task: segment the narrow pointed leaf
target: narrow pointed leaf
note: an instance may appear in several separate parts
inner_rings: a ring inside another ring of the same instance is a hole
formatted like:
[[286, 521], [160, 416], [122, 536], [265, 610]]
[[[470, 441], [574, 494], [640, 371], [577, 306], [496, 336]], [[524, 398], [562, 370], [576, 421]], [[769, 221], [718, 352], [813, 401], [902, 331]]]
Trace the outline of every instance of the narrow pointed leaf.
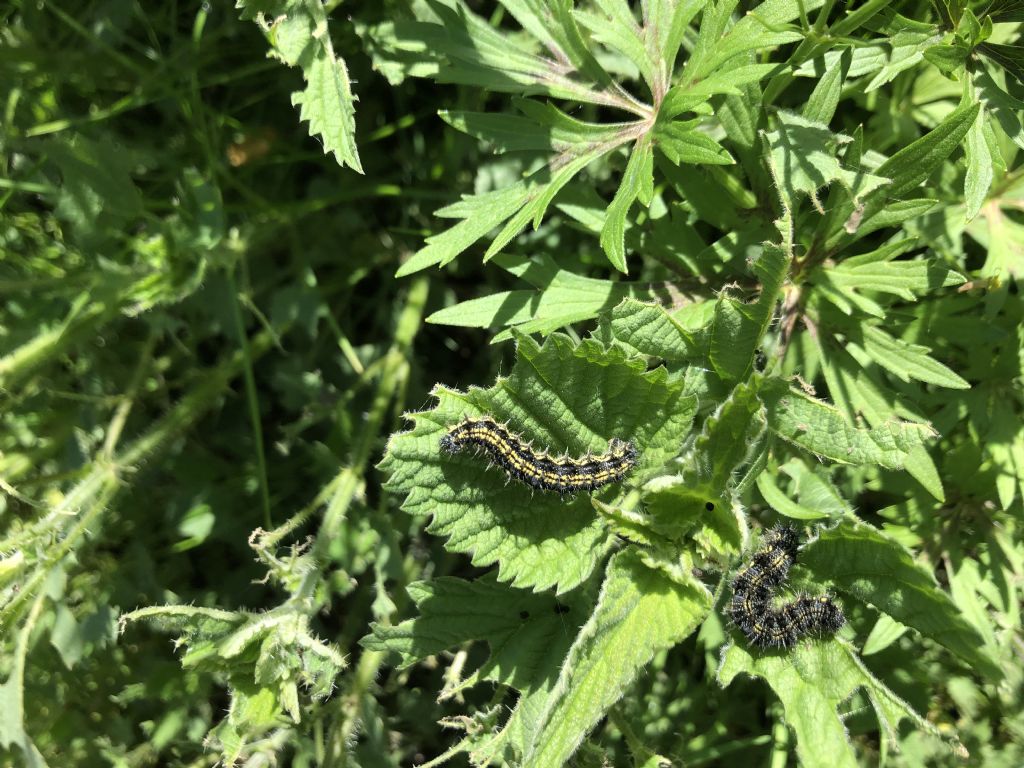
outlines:
[[558, 682], [523, 764], [539, 768], [561, 768], [609, 707], [622, 697], [641, 670], [658, 652], [672, 647], [693, 632], [703, 620], [711, 606], [710, 593], [696, 581], [681, 584], [642, 564], [640, 557], [630, 551], [615, 556], [608, 566], [601, 594], [592, 616], [576, 638], [562, 668]]

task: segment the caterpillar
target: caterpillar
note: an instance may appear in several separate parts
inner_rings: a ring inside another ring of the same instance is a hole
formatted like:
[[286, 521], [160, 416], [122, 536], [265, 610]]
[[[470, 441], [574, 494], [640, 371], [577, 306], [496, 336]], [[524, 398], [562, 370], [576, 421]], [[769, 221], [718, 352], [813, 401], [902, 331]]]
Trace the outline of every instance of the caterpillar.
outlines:
[[776, 590], [785, 583], [789, 571], [795, 561], [799, 542], [797, 530], [788, 526], [776, 526], [765, 534], [761, 546], [752, 556], [750, 562], [739, 571], [732, 581], [733, 593], [729, 608], [729, 612], [733, 622], [754, 646], [763, 648], [772, 647], [787, 648], [796, 644], [803, 636], [837, 632], [845, 623], [843, 612], [830, 595], [815, 596], [800, 594], [789, 602], [777, 607], [773, 605]]
[[466, 420], [450, 428], [440, 440], [441, 451], [448, 454], [454, 454], [469, 446], [486, 453], [492, 462], [502, 468], [508, 476], [539, 490], [556, 492], [563, 495], [593, 491], [606, 485], [619, 482], [624, 479], [637, 463], [639, 453], [633, 443], [615, 438], [611, 439], [606, 453], [575, 458], [566, 456], [556, 457], [534, 450], [531, 445], [492, 418], [484, 417]]

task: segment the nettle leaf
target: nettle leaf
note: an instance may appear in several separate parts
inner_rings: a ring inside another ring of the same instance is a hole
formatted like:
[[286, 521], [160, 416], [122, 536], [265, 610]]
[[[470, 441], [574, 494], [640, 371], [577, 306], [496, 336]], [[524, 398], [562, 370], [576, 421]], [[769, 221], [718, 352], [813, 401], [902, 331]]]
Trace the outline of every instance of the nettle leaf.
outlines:
[[298, 66], [302, 71], [307, 87], [292, 94], [292, 104], [300, 107], [300, 119], [310, 123], [310, 134], [321, 139], [325, 154], [333, 154], [339, 164], [348, 166], [359, 173], [363, 173], [355, 141], [354, 99], [345, 61], [334, 53], [325, 8], [319, 0], [238, 0], [236, 7], [242, 10], [242, 17], [258, 21], [272, 47], [272, 54], [289, 66]]
[[711, 331], [710, 360], [719, 376], [727, 380], [743, 380], [752, 368], [755, 354], [774, 314], [776, 304], [789, 268], [790, 259], [783, 249], [771, 243], [764, 243], [760, 257], [752, 264], [752, 269], [761, 281], [761, 294], [756, 302], [748, 304], [723, 296], [716, 305], [714, 321]]
[[687, 328], [659, 304], [647, 304], [631, 298], [626, 299], [612, 310], [609, 320], [610, 330], [615, 339], [642, 354], [663, 359], [670, 368], [683, 365], [703, 355], [700, 333]]
[[817, 455], [840, 463], [857, 464], [874, 464], [893, 469], [903, 469], [909, 454], [935, 433], [926, 425], [892, 419], [869, 430], [855, 426], [836, 408], [788, 385], [780, 379], [767, 379], [761, 389], [761, 396], [766, 406], [769, 429], [782, 438]]
[[848, 644], [835, 639], [802, 642], [785, 653], [755, 653], [736, 643], [725, 648], [718, 671], [718, 680], [723, 687], [728, 686], [737, 675], [744, 674], [765, 680], [780, 699], [784, 709], [786, 723], [796, 736], [796, 752], [803, 766], [827, 765], [839, 768], [854, 768], [861, 764], [849, 740], [843, 720], [846, 713], [845, 703], [860, 689], [871, 703], [889, 748], [899, 750], [898, 726], [901, 720], [910, 720], [915, 727], [945, 741], [962, 757], [968, 756], [966, 750], [955, 737], [943, 734], [870, 673]]
[[870, 525], [846, 518], [837, 528], [822, 530], [817, 538], [801, 550], [800, 564], [822, 579], [827, 579], [837, 588], [854, 596], [945, 647], [975, 669], [994, 679], [1001, 675], [1000, 669], [984, 650], [984, 640], [973, 626], [965, 620], [949, 596], [940, 588], [931, 574], [915, 562], [909, 551]]
[[760, 377], [755, 376], [752, 383], [739, 383], [728, 398], [715, 412], [706, 418], [702, 431], [695, 442], [692, 467], [687, 470], [688, 474], [713, 488], [723, 489], [729, 486], [736, 470], [746, 464], [765, 429], [765, 412], [757, 393]]
[[211, 731], [210, 738], [218, 740], [230, 758], [236, 757], [247, 743], [270, 729], [292, 722], [300, 722], [302, 714], [298, 692], [300, 688], [315, 700], [324, 700], [332, 693], [336, 680], [346, 665], [345, 657], [336, 647], [319, 639], [309, 630], [309, 616], [289, 603], [261, 614], [227, 611], [189, 606], [153, 606], [122, 614], [119, 621], [122, 633], [129, 622], [144, 621], [178, 636], [175, 645], [186, 649], [181, 660], [182, 667], [193, 667], [227, 676], [231, 701], [228, 716]]
[[644, 565], [638, 553], [628, 551], [617, 554], [609, 563], [601, 593], [592, 616], [579, 632], [561, 669], [557, 684], [550, 696], [531, 744], [525, 753], [524, 766], [561, 768], [611, 706], [623, 696], [640, 671], [659, 652], [672, 647], [696, 630], [711, 609], [711, 595], [698, 581], [690, 579], [682, 583]]
[[509, 423], [511, 429], [552, 452], [581, 455], [588, 451], [603, 452], [612, 437], [633, 440], [641, 450], [640, 461], [622, 487], [611, 486], [597, 495], [610, 503], [662, 471], [665, 464], [678, 453], [696, 410], [696, 398], [684, 395], [683, 382], [669, 379], [664, 367], [647, 372], [644, 362], [617, 346], [605, 347], [593, 339], [576, 344], [564, 335], [552, 334], [541, 347], [528, 337], [518, 336], [517, 358], [510, 375], [489, 388], [458, 392], [437, 387], [434, 392], [439, 404], [430, 411], [412, 414], [413, 430], [393, 437], [381, 468], [391, 475], [386, 488], [407, 495], [402, 508], [415, 515], [434, 515], [428, 531], [447, 537], [447, 549], [471, 554], [476, 565], [498, 564], [498, 578], [518, 586], [568, 591], [587, 578], [610, 547], [611, 537], [585, 496], [564, 500], [553, 494], [535, 493], [519, 482], [507, 482], [504, 472], [488, 468], [485, 459], [471, 455], [442, 456], [438, 442], [447, 429], [465, 418], [486, 415]]
[[407, 590], [417, 607], [419, 615], [396, 626], [371, 624], [371, 633], [360, 642], [370, 650], [398, 652], [402, 668], [448, 649], [453, 649], [473, 641], [486, 641], [491, 649], [490, 657], [469, 680], [474, 681], [484, 679], [506, 684], [526, 693], [539, 686], [549, 677], [552, 683], [570, 644], [565, 632], [565, 618], [556, 599], [551, 594], [539, 594], [506, 586], [485, 578], [472, 582], [445, 577], [428, 582], [418, 582], [408, 585]]
[[658, 478], [648, 484], [645, 502], [652, 530], [676, 545], [686, 536], [691, 536], [706, 556], [722, 561], [741, 552], [747, 533], [747, 525], [737, 498], [741, 469], [752, 465], [765, 447], [765, 411], [757, 395], [757, 384], [740, 383], [719, 407], [705, 419], [704, 424], [691, 449], [681, 460], [684, 469], [678, 476]]

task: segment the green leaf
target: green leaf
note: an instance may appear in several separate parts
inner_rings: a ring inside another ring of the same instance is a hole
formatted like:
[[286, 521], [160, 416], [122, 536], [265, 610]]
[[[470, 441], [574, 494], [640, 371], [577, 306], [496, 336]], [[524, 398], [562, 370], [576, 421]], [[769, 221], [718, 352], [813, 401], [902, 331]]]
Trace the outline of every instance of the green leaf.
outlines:
[[762, 472], [757, 478], [757, 486], [765, 501], [777, 512], [786, 517], [801, 520], [810, 520], [825, 519], [829, 517], [828, 513], [809, 508], [791, 500], [784, 492], [780, 490], [770, 472]]
[[961, 42], [951, 44], [938, 44], [926, 48], [923, 55], [925, 59], [937, 67], [943, 73], [951, 76], [955, 79], [960, 79], [956, 76], [961, 74], [971, 52], [967, 45]]
[[690, 23], [706, 4], [709, 0], [653, 0], [642, 7], [644, 15], [644, 24], [646, 35], [655, 37], [662, 67], [666, 81], [670, 80], [673, 73], [678, 52]]
[[68, 140], [53, 140], [46, 143], [46, 155], [60, 173], [60, 184], [56, 199], [55, 212], [57, 216], [70, 222], [76, 227], [76, 233], [85, 238], [99, 223], [107, 223], [112, 227], [119, 227], [142, 213], [142, 197], [131, 176], [132, 164], [131, 154], [107, 140], [92, 140], [80, 134]]
[[874, 191], [859, 205], [852, 199], [834, 208], [822, 221], [828, 233], [826, 246], [830, 249], [839, 249], [846, 243], [882, 228], [896, 225], [920, 215], [934, 205], [936, 201], [919, 199], [902, 200], [954, 154], [975, 120], [981, 105], [964, 103], [952, 112], [932, 131], [903, 148], [875, 169], [873, 174], [891, 179], [891, 184]]
[[741, 95], [741, 86], [756, 82], [781, 69], [779, 64], [748, 64], [742, 66], [723, 69], [705, 79], [692, 83], [673, 87], [667, 93], [659, 109], [658, 118], [659, 123], [668, 123], [670, 119], [686, 111], [690, 111], [709, 100], [711, 96], [719, 94]]
[[816, 201], [816, 191], [838, 179], [850, 190], [855, 200], [887, 184], [887, 180], [880, 176], [842, 168], [836, 156], [839, 146], [852, 141], [851, 137], [832, 133], [826, 125], [814, 122], [793, 113], [780, 111], [777, 115], [778, 129], [764, 134], [770, 155], [770, 168], [789, 209], [794, 209], [800, 198], [805, 195]]
[[331, 39], [327, 14], [322, 3], [317, 0], [237, 0], [236, 7], [242, 10], [242, 17], [256, 20], [266, 35], [274, 55], [287, 65], [300, 67], [306, 82], [305, 88], [292, 94], [292, 104], [300, 107], [300, 119], [309, 122], [311, 135], [320, 137], [325, 155], [333, 153], [339, 165], [347, 165], [359, 173], [363, 172], [355, 142], [354, 99], [345, 61], [335, 55]]
[[585, 77], [602, 85], [608, 85], [612, 80], [594, 57], [589, 41], [584, 39], [572, 13], [572, 4], [561, 0], [500, 0], [502, 4], [521, 26], [542, 43], [544, 48], [552, 53], [557, 60], [568, 61]]
[[842, 295], [854, 302], [865, 292], [873, 292], [891, 294], [907, 301], [916, 301], [917, 297], [926, 294], [939, 288], [964, 284], [965, 278], [938, 260], [917, 258], [913, 260], [890, 261], [915, 246], [915, 241], [907, 239], [891, 243], [870, 253], [848, 259], [833, 267], [820, 267], [809, 275], [810, 281], [831, 286], [840, 291]]
[[986, 7], [986, 15], [994, 22], [1019, 22], [1024, 21], [1024, 4], [1019, 0], [994, 0]]
[[565, 450], [574, 455], [605, 450], [612, 436], [632, 440], [642, 449], [639, 463], [624, 484], [603, 490], [598, 497], [610, 502], [662, 471], [664, 464], [676, 455], [696, 410], [695, 398], [683, 395], [683, 382], [670, 381], [664, 367], [647, 372], [643, 361], [614, 346], [607, 349], [591, 339], [575, 345], [566, 337], [555, 333], [540, 347], [529, 337], [519, 337], [516, 362], [509, 376], [487, 390], [474, 389], [466, 393], [436, 388], [437, 406], [430, 411], [412, 414], [413, 431], [394, 436], [381, 466], [390, 476], [387, 489], [407, 496], [402, 507], [414, 515], [434, 515], [428, 531], [448, 537], [446, 546], [450, 551], [471, 553], [477, 566], [498, 564], [499, 579], [519, 586], [566, 591], [586, 580], [612, 542], [608, 533], [585, 496], [566, 501], [553, 494], [535, 493], [519, 482], [507, 482], [503, 472], [489, 468], [481, 457], [441, 455], [439, 441], [447, 429], [462, 419], [485, 414], [509, 423], [513, 430], [556, 453]]
[[716, 306], [714, 322], [711, 331], [710, 359], [715, 370], [724, 380], [743, 380], [752, 368], [755, 354], [774, 314], [776, 304], [788, 271], [790, 259], [779, 246], [765, 242], [760, 257], [752, 264], [752, 269], [761, 281], [761, 292], [757, 301], [751, 304], [745, 304], [727, 297], [720, 298]]
[[[776, 511], [787, 517], [800, 520], [837, 519], [853, 511], [830, 480], [827, 470], [821, 466], [809, 469], [802, 459], [794, 458], [779, 467], [779, 474], [789, 476], [792, 480], [790, 494], [780, 490], [771, 472], [764, 472], [759, 476], [757, 485], [765, 499]], [[795, 497], [796, 501], [791, 500], [791, 496]]]
[[857, 690], [863, 690], [872, 705], [888, 748], [899, 748], [898, 724], [907, 718], [919, 729], [945, 741], [962, 757], [968, 756], [966, 750], [955, 737], [941, 734], [936, 727], [919, 715], [869, 671], [846, 643], [833, 639], [825, 641], [806, 641], [784, 654], [753, 654], [746, 648], [734, 643], [725, 650], [718, 672], [719, 683], [724, 687], [741, 674], [764, 679], [780, 699], [784, 709], [786, 723], [796, 736], [796, 751], [802, 765], [854, 768], [860, 764], [849, 740], [841, 713], [844, 704]]
[[671, 368], [680, 366], [692, 360], [701, 353], [697, 335], [686, 328], [660, 305], [643, 303], [629, 297], [613, 309], [610, 319], [610, 330], [615, 339], [640, 353], [664, 360]]
[[652, 92], [656, 91], [661, 78], [660, 63], [652, 58], [647, 42], [650, 30], [642, 28], [637, 22], [626, 0], [594, 0], [600, 12], [581, 9], [573, 9], [573, 17], [589, 31], [593, 39], [621, 53], [635, 65]]
[[996, 495], [1002, 509], [1009, 511], [1019, 489], [1024, 500], [1024, 430], [1013, 408], [1006, 402], [1000, 399], [993, 403], [991, 426], [984, 438], [983, 444], [986, 452], [991, 458], [993, 465], [999, 469], [995, 484]]
[[778, 129], [764, 133], [773, 175], [780, 190], [784, 194], [787, 206], [792, 210], [803, 195], [814, 196], [817, 190], [828, 185], [832, 181], [840, 177], [842, 170], [836, 157], [840, 144], [851, 142], [850, 137], [832, 133], [826, 125], [813, 122], [790, 112], [779, 112], [776, 117]]
[[852, 59], [852, 51], [848, 48], [839, 58], [836, 66], [826, 68], [824, 73], [812, 92], [802, 111], [802, 117], [811, 123], [826, 126], [831, 122], [837, 107], [845, 80], [850, 70]]
[[861, 656], [868, 656], [879, 652], [889, 647], [907, 632], [910, 628], [896, 621], [886, 614], [881, 614], [865, 641], [861, 651]]
[[861, 327], [861, 338], [865, 353], [885, 370], [905, 381], [913, 379], [941, 386], [957, 389], [970, 389], [970, 384], [946, 366], [930, 357], [927, 347], [911, 344], [891, 336], [876, 326], [863, 323]]
[[600, 596], [592, 616], [577, 636], [561, 670], [556, 687], [541, 718], [539, 727], [522, 764], [540, 768], [561, 768], [586, 736], [612, 705], [622, 697], [639, 672], [658, 652], [672, 647], [692, 633], [704, 619], [711, 607], [711, 594], [695, 579], [682, 584], [644, 565], [633, 551], [616, 554], [609, 564]]
[[0, 720], [0, 746], [11, 760], [14, 754], [20, 750], [22, 764], [29, 768], [48, 768], [48, 764], [25, 728], [25, 683], [26, 661], [31, 648], [29, 636], [36, 625], [35, 617], [39, 612], [33, 612], [17, 634], [11, 651], [8, 655], [7, 678], [0, 686], [0, 710], [4, 713]]
[[980, 54], [987, 57], [1004, 68], [1008, 74], [1020, 83], [1024, 83], [1024, 46], [983, 42], [974, 49]]
[[679, 542], [687, 535], [691, 536], [706, 556], [723, 560], [740, 553], [746, 534], [746, 522], [737, 500], [738, 484], [743, 478], [742, 470], [755, 465], [764, 445], [765, 429], [764, 410], [756, 394], [756, 384], [740, 383], [714, 413], [709, 415], [688, 456], [682, 473], [674, 477], [659, 478], [649, 484], [645, 501], [652, 527], [658, 534], [673, 542]]
[[[195, 667], [227, 677], [231, 702], [227, 718], [210, 733], [211, 739], [226, 738], [231, 746], [227, 749], [241, 749], [241, 733], [251, 738], [282, 724], [287, 716], [294, 723], [300, 723], [302, 712], [297, 693], [300, 687], [312, 698], [322, 701], [330, 695], [346, 663], [343, 654], [332, 645], [325, 643], [310, 632], [308, 616], [299, 612], [294, 604], [287, 603], [260, 614], [175, 605], [151, 606], [121, 615], [119, 620], [122, 632], [129, 622], [144, 621], [177, 635], [176, 645], [187, 649], [181, 660], [183, 668]], [[306, 568], [312, 567], [311, 556], [307, 555]]]
[[508, 218], [516, 210], [525, 205], [531, 194], [525, 182], [520, 182], [511, 186], [482, 194], [463, 196], [462, 201], [436, 211], [435, 216], [464, 219], [445, 232], [426, 238], [427, 245], [416, 253], [397, 270], [396, 277], [403, 277], [434, 265], [445, 266], [463, 251]]
[[500, 30], [473, 12], [462, 2], [431, 3], [430, 8], [432, 21], [401, 21], [377, 25], [367, 30], [375, 44], [375, 65], [395, 80], [406, 74], [452, 83], [523, 95], [541, 94], [605, 106], [628, 107], [634, 112], [636, 102], [619, 98], [609, 92], [610, 79], [595, 59], [570, 12], [571, 6], [563, 0], [539, 5], [537, 0], [505, 1], [505, 5], [513, 9], [516, 17], [547, 46], [549, 55], [541, 55], [537, 45], [529, 37]]
[[[977, 68], [973, 74], [976, 95], [986, 113], [993, 115], [1007, 136], [1020, 148], [1024, 148], [1024, 125], [1021, 121], [1020, 113], [1024, 108], [1024, 102], [1010, 95], [1005, 88], [1005, 74], [996, 68], [987, 64]], [[999, 84], [995, 79], [999, 77]]]
[[[522, 99], [515, 104], [539, 127], [524, 134], [521, 146], [542, 146], [538, 131], [547, 131], [551, 149], [556, 152], [545, 165], [522, 181], [505, 188], [463, 198], [460, 202], [435, 211], [438, 216], [464, 219], [449, 230], [427, 238], [427, 245], [401, 266], [395, 275], [401, 277], [434, 265], [445, 265], [501, 223], [506, 222], [484, 254], [485, 261], [497, 254], [531, 221], [535, 229], [539, 225], [550, 203], [566, 184], [588, 165], [638, 136], [635, 126], [628, 124], [601, 125], [576, 120], [553, 106]], [[653, 180], [650, 173], [650, 148], [641, 138], [631, 158], [632, 172], [627, 166], [627, 177], [614, 203], [617, 224], [623, 222], [629, 207], [637, 196], [649, 202], [653, 194]], [[494, 123], [463, 112], [452, 120], [457, 127], [465, 127], [503, 145], [511, 144], [510, 140], [497, 130]], [[613, 251], [609, 254], [617, 268], [625, 272], [624, 252]]]
[[[535, 256], [528, 261], [502, 253], [494, 260], [536, 286], [539, 290], [519, 290], [500, 292], [462, 302], [438, 311], [427, 317], [427, 322], [466, 327], [517, 327], [521, 332], [547, 334], [565, 325], [590, 319], [630, 297], [648, 298], [647, 292], [638, 284], [588, 278], [560, 268], [548, 255]], [[495, 336], [494, 342], [510, 339], [510, 334], [506, 332]]]
[[931, 574], [915, 562], [907, 550], [868, 524], [849, 519], [833, 529], [822, 530], [817, 538], [801, 550], [800, 563], [818, 577], [829, 579], [836, 588], [854, 596], [938, 643], [987, 676], [997, 679], [1001, 674], [999, 668], [983, 650], [984, 641], [973, 627], [965, 621], [948, 595], [942, 591]]
[[487, 641], [492, 654], [473, 677], [505, 684], [527, 693], [551, 673], [556, 672], [569, 644], [565, 636], [565, 620], [554, 596], [515, 589], [484, 578], [472, 582], [450, 577], [442, 577], [429, 582], [416, 582], [409, 585], [407, 591], [417, 607], [419, 615], [396, 626], [373, 623], [370, 632], [360, 643], [369, 650], [397, 652], [401, 657], [400, 668], [406, 668], [418, 661], [472, 641]]
[[106, 645], [116, 637], [116, 627], [115, 614], [109, 606], [103, 606], [95, 612], [88, 615], [80, 623], [65, 604], [61, 603], [56, 606], [55, 616], [50, 639], [67, 668], [72, 669], [84, 657], [88, 657], [97, 649]]
[[964, 191], [966, 212], [965, 217], [968, 221], [974, 218], [979, 212], [987, 197], [995, 177], [993, 156], [985, 136], [986, 111], [982, 108], [967, 134], [965, 145], [967, 168]]
[[806, 61], [798, 68], [794, 74], [801, 77], [809, 77], [819, 80], [829, 72], [842, 66], [842, 58], [849, 52], [851, 56], [850, 69], [847, 74], [847, 78], [858, 78], [878, 71], [888, 62], [890, 47], [885, 44], [867, 44], [854, 47], [827, 51], [824, 55]]
[[655, 129], [654, 141], [661, 152], [676, 165], [687, 163], [694, 164], [728, 165], [734, 163], [733, 158], [719, 143], [706, 134], [691, 128], [695, 121], [683, 123], [678, 121], [658, 122]]
[[[830, 346], [822, 356], [822, 369], [826, 382], [838, 405], [850, 422], [856, 420], [858, 414], [862, 414], [871, 427], [880, 427], [896, 416], [897, 408], [895, 395], [887, 390], [871, 371], [867, 370], [854, 359], [847, 350], [845, 339]], [[941, 502], [945, 500], [942, 482], [937, 469], [925, 446], [921, 445], [911, 450], [904, 461], [904, 468], [930, 493]]]
[[649, 205], [653, 195], [653, 151], [650, 136], [646, 134], [634, 144], [620, 186], [607, 210], [607, 214], [600, 238], [601, 245], [612, 264], [621, 272], [628, 272], [625, 260], [625, 222], [629, 209], [637, 198]]
[[757, 381], [751, 384], [743, 383], [738, 384], [728, 398], [715, 412], [707, 417], [702, 432], [694, 444], [692, 468], [687, 471], [721, 495], [732, 479], [735, 472], [749, 462], [751, 449], [756, 445], [765, 428], [764, 408], [757, 396]]
[[899, 151], [879, 166], [875, 174], [891, 179], [891, 184], [878, 193], [888, 197], [901, 198], [915, 188], [954, 153], [977, 118], [980, 104], [962, 104], [938, 126], [927, 134]]
[[859, 464], [874, 464], [893, 469], [903, 468], [909, 453], [926, 441], [934, 433], [927, 425], [891, 420], [869, 430], [854, 426], [834, 407], [789, 386], [779, 379], [769, 379], [762, 387], [762, 397], [767, 408], [769, 428], [781, 437], [815, 454], [840, 463]]
[[905, 28], [896, 30], [888, 40], [890, 50], [883, 65], [875, 76], [864, 88], [865, 92], [871, 92], [892, 81], [901, 73], [910, 69], [921, 61], [926, 51], [941, 40], [942, 34], [938, 27], [930, 24], [913, 21], [901, 16], [899, 22]]
[[804, 38], [803, 32], [792, 29], [783, 29], [785, 25], [822, 6], [825, 0], [767, 0], [749, 11], [723, 35], [732, 13], [737, 3], [732, 0], [717, 3], [715, 25], [706, 25], [705, 21], [711, 14], [705, 10], [697, 47], [688, 62], [683, 74], [683, 82], [694, 82], [707, 77], [735, 57], [749, 52], [800, 41]]

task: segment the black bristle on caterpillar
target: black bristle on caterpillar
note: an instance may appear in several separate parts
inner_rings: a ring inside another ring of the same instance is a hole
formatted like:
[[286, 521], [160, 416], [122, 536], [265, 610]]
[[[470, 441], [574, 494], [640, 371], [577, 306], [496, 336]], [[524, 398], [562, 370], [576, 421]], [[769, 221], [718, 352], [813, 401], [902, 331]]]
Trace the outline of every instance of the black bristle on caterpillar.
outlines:
[[740, 569], [732, 582], [733, 594], [729, 607], [729, 613], [733, 622], [754, 646], [765, 648], [787, 648], [793, 646], [804, 636], [833, 633], [839, 630], [845, 623], [843, 612], [830, 595], [814, 596], [800, 593], [793, 600], [778, 607], [773, 605], [776, 589], [783, 585], [796, 558], [799, 542], [798, 532], [790, 526], [776, 526], [764, 534], [760, 548], [752, 555], [749, 563]]
[[564, 495], [593, 491], [624, 479], [637, 463], [638, 451], [632, 442], [611, 438], [607, 453], [582, 458], [556, 457], [534, 450], [530, 444], [504, 426], [487, 417], [466, 420], [450, 428], [440, 440], [440, 449], [447, 454], [457, 453], [468, 446], [486, 453], [492, 462], [500, 467], [511, 477], [536, 489], [557, 492]]

